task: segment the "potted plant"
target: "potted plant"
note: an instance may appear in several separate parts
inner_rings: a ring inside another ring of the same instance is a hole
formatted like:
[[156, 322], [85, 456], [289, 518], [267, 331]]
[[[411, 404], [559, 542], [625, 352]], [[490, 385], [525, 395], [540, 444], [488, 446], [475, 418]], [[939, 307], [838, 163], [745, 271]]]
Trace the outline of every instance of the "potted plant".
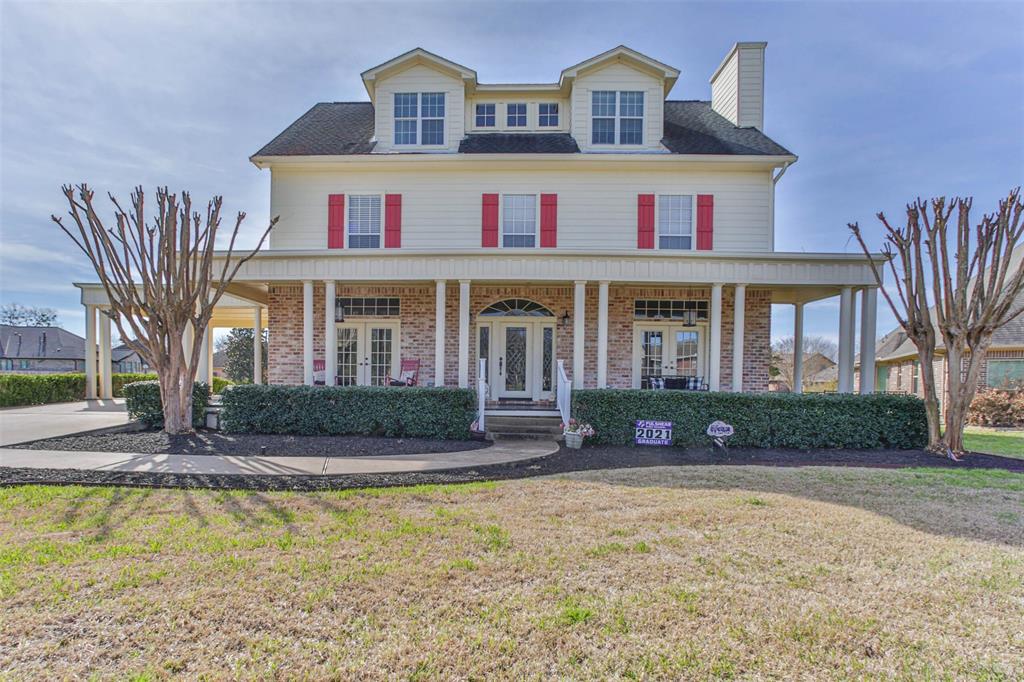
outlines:
[[568, 424], [562, 424], [564, 438], [567, 447], [574, 449], [580, 449], [583, 443], [583, 439], [594, 435], [594, 429], [590, 424], [577, 422], [575, 419], [570, 419]]

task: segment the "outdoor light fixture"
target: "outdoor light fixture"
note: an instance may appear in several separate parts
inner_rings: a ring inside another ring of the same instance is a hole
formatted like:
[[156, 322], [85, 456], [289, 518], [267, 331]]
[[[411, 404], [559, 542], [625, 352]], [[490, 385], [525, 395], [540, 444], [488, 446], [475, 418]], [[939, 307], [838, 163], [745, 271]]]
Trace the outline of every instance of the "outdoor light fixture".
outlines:
[[565, 310], [562, 315], [559, 319], [559, 324], [564, 327], [569, 325], [570, 320], [570, 316], [567, 310]]

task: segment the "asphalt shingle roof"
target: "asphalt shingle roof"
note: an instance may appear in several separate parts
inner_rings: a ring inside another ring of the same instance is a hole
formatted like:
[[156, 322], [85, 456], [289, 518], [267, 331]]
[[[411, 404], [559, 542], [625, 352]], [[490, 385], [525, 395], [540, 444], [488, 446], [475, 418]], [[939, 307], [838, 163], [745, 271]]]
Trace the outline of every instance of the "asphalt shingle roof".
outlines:
[[[318, 103], [257, 152], [254, 156], [305, 156], [370, 154], [374, 147], [374, 107], [368, 102]], [[662, 142], [669, 151], [680, 154], [787, 155], [791, 153], [755, 128], [738, 128], [711, 109], [710, 101], [672, 101], [664, 102], [665, 121]], [[567, 133], [471, 133], [460, 144], [460, 153], [576, 153], [580, 151], [574, 139]]]
[[72, 359], [85, 360], [85, 339], [58, 327], [44, 327], [0, 325], [0, 357], [12, 359]]

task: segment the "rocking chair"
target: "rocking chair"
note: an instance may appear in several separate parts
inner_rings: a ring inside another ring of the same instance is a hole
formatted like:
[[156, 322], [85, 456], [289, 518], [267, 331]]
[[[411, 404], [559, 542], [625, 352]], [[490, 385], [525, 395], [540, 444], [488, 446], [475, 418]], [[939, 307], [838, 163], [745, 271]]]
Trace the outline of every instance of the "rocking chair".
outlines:
[[420, 362], [418, 359], [403, 359], [400, 364], [400, 371], [397, 378], [387, 375], [385, 385], [389, 386], [406, 387], [418, 385], [418, 373]]

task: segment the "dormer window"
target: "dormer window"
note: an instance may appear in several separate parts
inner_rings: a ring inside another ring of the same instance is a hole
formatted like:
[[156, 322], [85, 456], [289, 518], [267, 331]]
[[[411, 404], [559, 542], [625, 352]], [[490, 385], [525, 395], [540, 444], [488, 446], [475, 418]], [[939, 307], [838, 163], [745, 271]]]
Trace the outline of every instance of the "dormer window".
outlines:
[[477, 104], [476, 107], [475, 121], [476, 127], [495, 127], [496, 123], [496, 105], [491, 102], [486, 104]]
[[433, 93], [395, 93], [395, 145], [435, 145], [444, 145], [445, 92]]
[[511, 103], [507, 105], [507, 127], [527, 127], [527, 103]]
[[621, 144], [626, 145], [641, 145], [643, 140], [644, 93], [640, 91], [592, 91], [592, 144], [599, 145]]
[[559, 124], [559, 107], [558, 103], [539, 103], [539, 119], [538, 121], [539, 127], [557, 127]]

